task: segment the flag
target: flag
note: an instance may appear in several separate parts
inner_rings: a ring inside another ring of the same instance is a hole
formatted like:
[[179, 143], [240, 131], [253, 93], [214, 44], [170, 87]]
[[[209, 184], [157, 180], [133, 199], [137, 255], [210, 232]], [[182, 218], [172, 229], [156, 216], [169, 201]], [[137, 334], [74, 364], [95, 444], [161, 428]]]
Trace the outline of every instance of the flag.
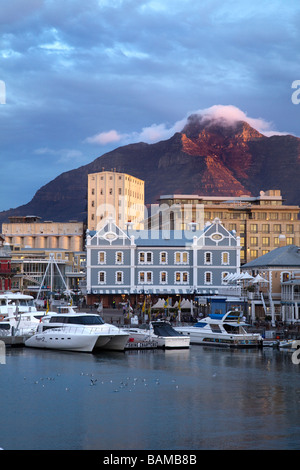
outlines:
[[46, 315], [49, 311], [49, 301], [47, 298], [46, 309]]
[[142, 313], [145, 313], [146, 302], [145, 299], [142, 307]]
[[165, 308], [168, 308], [169, 300], [169, 298], [167, 298], [164, 305]]

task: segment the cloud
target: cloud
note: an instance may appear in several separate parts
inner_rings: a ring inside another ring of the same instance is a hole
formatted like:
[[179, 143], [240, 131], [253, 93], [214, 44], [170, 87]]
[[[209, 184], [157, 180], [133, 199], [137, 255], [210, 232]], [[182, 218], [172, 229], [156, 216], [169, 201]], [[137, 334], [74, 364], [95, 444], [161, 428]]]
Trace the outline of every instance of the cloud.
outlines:
[[96, 144], [105, 145], [118, 142], [125, 139], [126, 135], [119, 134], [116, 130], [111, 130], [107, 132], [102, 132], [92, 136], [85, 139], [85, 142], [92, 144]]
[[252, 118], [247, 116], [247, 114], [238, 108], [232, 105], [214, 105], [212, 107], [196, 111], [196, 113], [202, 117], [202, 122], [217, 121], [222, 122], [225, 124], [232, 125], [239, 121], [243, 121], [247, 122], [250, 126], [254, 128], [260, 132], [269, 131], [271, 130], [271, 123], [268, 122], [261, 118]]
[[142, 130], [138, 132], [135, 131], [128, 134], [122, 134], [115, 130], [111, 130], [108, 132], [102, 132], [86, 139], [85, 142], [92, 144], [103, 145], [116, 142], [124, 144], [137, 142], [154, 143], [162, 140], [166, 140], [173, 136], [176, 132], [181, 132], [187, 123], [190, 115], [198, 115], [202, 122], [221, 122], [225, 125], [232, 125], [239, 121], [244, 121], [261, 133], [267, 136], [276, 135], [285, 135], [285, 132], [279, 132], [272, 129], [273, 124], [261, 118], [251, 118], [243, 111], [232, 105], [213, 105], [211, 107], [190, 112], [186, 117], [169, 126], [165, 123], [157, 124], [142, 128]]

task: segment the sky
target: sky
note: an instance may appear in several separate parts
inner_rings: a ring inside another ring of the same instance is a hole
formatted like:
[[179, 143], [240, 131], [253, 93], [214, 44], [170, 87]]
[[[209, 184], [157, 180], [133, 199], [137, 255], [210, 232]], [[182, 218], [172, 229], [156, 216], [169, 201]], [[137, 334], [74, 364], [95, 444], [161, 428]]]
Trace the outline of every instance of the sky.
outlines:
[[224, 117], [230, 120], [245, 119], [258, 130], [267, 135], [286, 133], [300, 136], [300, 4], [298, 0], [250, 0], [92, 0], [0, 0], [0, 210], [6, 210], [29, 202], [37, 190], [62, 173], [89, 163], [101, 155], [120, 146], [136, 142], [152, 143], [167, 139], [182, 129], [189, 115], [195, 112], [209, 116]]

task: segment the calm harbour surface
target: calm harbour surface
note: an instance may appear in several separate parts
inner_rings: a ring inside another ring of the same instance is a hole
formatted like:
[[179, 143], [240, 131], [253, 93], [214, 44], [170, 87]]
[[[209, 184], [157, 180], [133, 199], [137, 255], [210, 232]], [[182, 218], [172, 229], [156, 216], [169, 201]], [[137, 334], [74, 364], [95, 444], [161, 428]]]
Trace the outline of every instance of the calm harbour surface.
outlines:
[[25, 348], [6, 348], [5, 364], [0, 364], [0, 386], [1, 408], [0, 447], [6, 450], [203, 450], [264, 449], [291, 450], [300, 448], [300, 365], [293, 364], [290, 352], [265, 348], [261, 350], [228, 350], [192, 345], [189, 350], [166, 350], [111, 352], [100, 352], [93, 354], [40, 350]]

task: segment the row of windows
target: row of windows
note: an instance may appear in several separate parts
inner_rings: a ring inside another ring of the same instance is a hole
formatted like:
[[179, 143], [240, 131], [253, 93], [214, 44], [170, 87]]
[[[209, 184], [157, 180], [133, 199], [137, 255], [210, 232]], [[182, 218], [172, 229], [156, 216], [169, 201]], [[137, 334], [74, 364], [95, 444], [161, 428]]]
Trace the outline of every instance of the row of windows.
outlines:
[[[173, 282], [175, 286], [176, 284], [185, 285], [189, 284], [189, 273], [185, 271], [176, 271], [174, 274]], [[142, 271], [138, 273], [138, 284], [142, 285], [147, 284], [153, 284], [153, 271]], [[117, 271], [115, 274], [115, 284], [124, 284], [124, 271]], [[209, 271], [204, 273], [204, 284], [209, 285], [213, 284], [213, 273]], [[159, 274], [159, 284], [168, 284], [168, 273], [162, 270]], [[101, 270], [98, 274], [98, 284], [106, 284], [106, 272]], [[222, 272], [222, 284], [224, 279], [228, 274], [228, 272]]]
[[[174, 265], [187, 265], [189, 262], [189, 252], [185, 251], [181, 252], [174, 252]], [[149, 251], [145, 252], [138, 252], [138, 264], [153, 264], [153, 252]], [[121, 250], [115, 253], [115, 264], [124, 264], [124, 254]], [[213, 252], [204, 252], [204, 264], [208, 265], [212, 264], [213, 260]], [[159, 264], [168, 264], [168, 252], [159, 252]], [[229, 252], [221, 252], [221, 265], [229, 265]], [[98, 254], [98, 264], [106, 264], [106, 252], [101, 250]]]
[[[267, 247], [271, 246], [271, 241], [270, 237], [262, 237], [261, 241], [258, 237], [250, 237], [250, 245], [253, 246], [258, 246], [263, 245], [261, 246]], [[293, 244], [293, 237], [286, 237], [286, 244], [289, 245]], [[274, 246], [278, 246], [279, 244], [279, 239], [277, 236], [274, 240]]]
[[[282, 229], [284, 229], [281, 224], [273, 224], [270, 228], [270, 224], [260, 224], [262, 225], [254, 224], [250, 224], [250, 231], [253, 233], [258, 233], [261, 231], [265, 233], [269, 233], [271, 228], [274, 233], [281, 233]], [[286, 224], [285, 229], [286, 233], [294, 233], [294, 225], [292, 224]]]
[[234, 219], [239, 220], [246, 220], [250, 218], [254, 219], [263, 220], [292, 220], [298, 217], [293, 214], [295, 213], [285, 212], [251, 212], [251, 216], [249, 212], [230, 212], [232, 213], [224, 212], [211, 212], [205, 210], [204, 216], [206, 220], [212, 220], [217, 217], [222, 220]]

